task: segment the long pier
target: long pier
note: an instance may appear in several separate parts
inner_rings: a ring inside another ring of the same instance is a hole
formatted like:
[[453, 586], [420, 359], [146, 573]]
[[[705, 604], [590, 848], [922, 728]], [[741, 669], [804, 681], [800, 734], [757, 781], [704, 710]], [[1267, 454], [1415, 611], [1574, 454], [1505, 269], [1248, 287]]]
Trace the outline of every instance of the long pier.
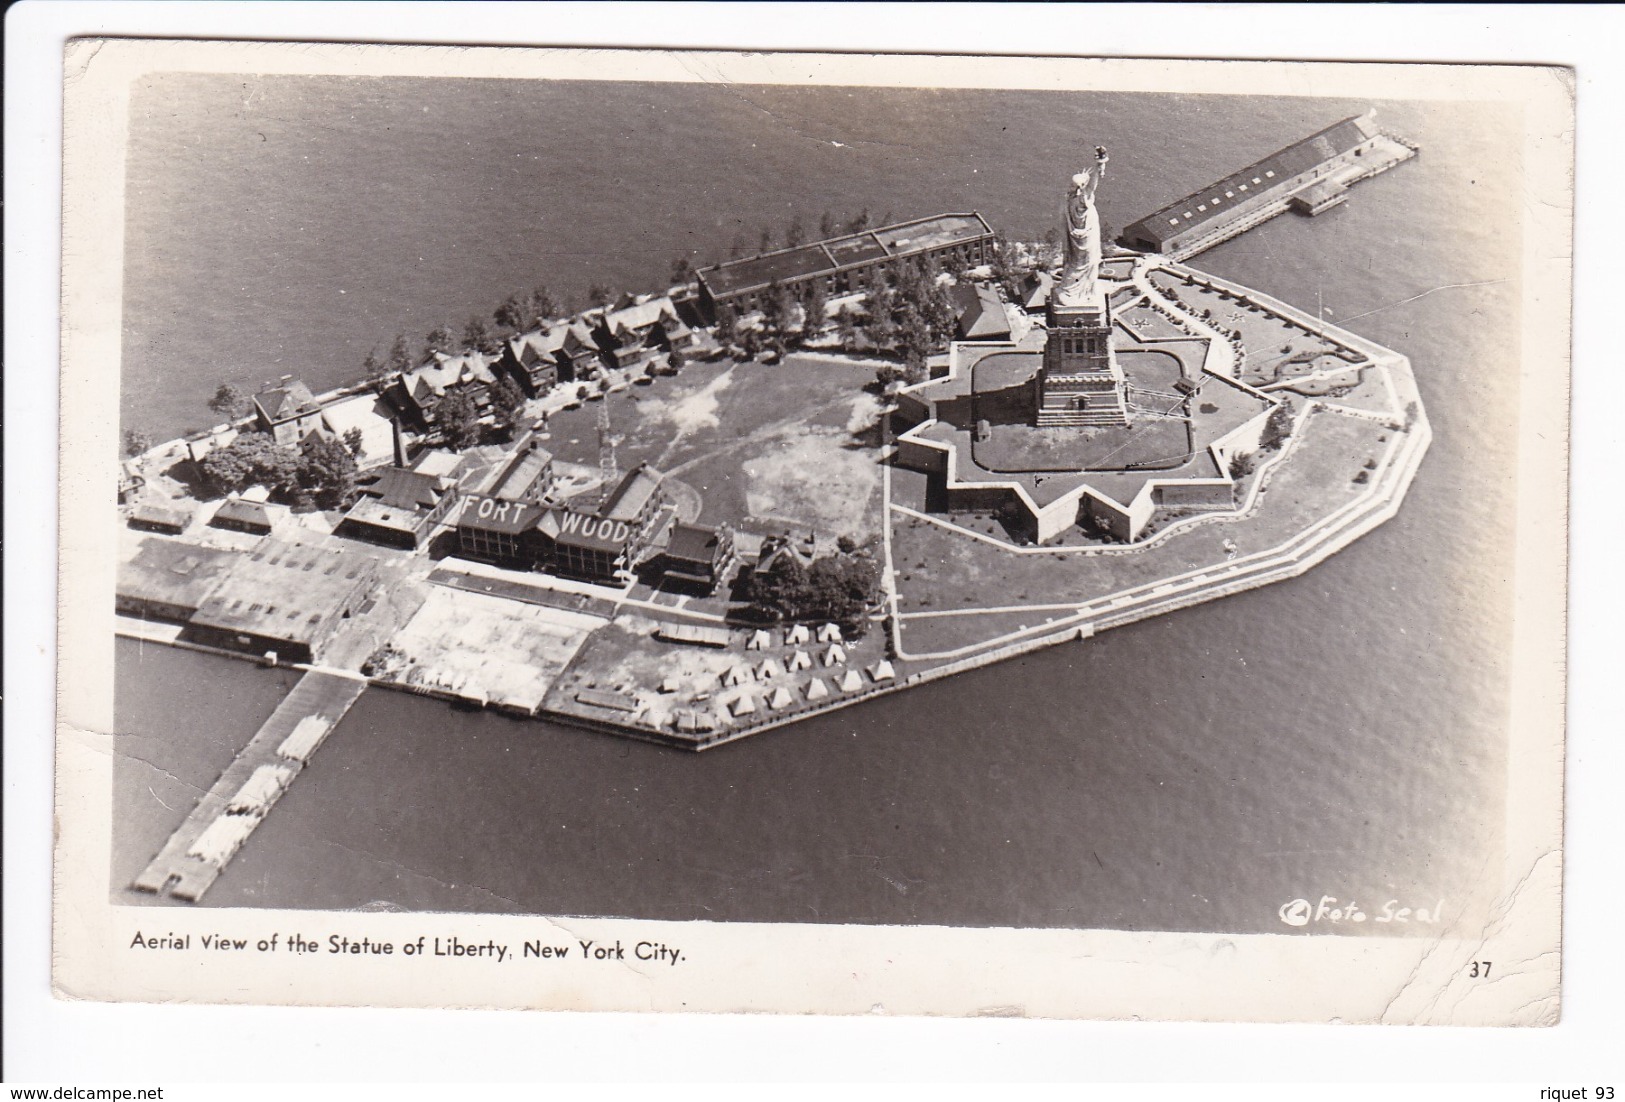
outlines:
[[136, 889], [196, 902], [220, 876], [228, 863], [308, 762], [312, 754], [368, 686], [359, 676], [312, 670], [306, 673], [221, 775], [134, 883]]

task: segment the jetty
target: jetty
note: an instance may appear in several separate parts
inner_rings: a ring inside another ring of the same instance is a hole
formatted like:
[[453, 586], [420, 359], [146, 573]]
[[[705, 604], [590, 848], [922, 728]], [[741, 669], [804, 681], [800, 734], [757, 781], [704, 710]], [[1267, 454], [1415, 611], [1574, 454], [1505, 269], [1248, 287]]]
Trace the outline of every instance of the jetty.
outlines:
[[302, 770], [330, 732], [368, 686], [365, 678], [311, 669], [301, 679], [222, 774], [133, 884], [136, 889], [193, 902], [199, 900]]
[[1414, 143], [1376, 127], [1372, 113], [1344, 119], [1180, 199], [1127, 226], [1118, 242], [1128, 248], [1183, 261], [1289, 211], [1315, 217], [1344, 203], [1351, 185], [1379, 174], [1418, 155], [1419, 149]]

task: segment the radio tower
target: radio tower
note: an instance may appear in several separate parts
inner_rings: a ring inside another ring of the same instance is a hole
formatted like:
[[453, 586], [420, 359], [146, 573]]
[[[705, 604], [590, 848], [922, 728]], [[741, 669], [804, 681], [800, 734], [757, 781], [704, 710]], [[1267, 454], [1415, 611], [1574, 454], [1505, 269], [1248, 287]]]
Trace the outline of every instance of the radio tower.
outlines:
[[597, 415], [597, 424], [600, 470], [602, 485], [602, 492], [607, 495], [613, 488], [618, 476], [617, 462], [615, 449], [618, 439], [612, 431], [608, 408], [608, 394], [601, 397]]

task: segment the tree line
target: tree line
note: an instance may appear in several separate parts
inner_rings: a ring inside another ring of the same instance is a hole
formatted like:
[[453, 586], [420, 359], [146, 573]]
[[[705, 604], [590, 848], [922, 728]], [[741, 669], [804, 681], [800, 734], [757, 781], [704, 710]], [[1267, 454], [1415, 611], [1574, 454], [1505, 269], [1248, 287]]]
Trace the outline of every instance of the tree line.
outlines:
[[719, 343], [748, 360], [766, 352], [779, 357], [792, 348], [833, 331], [838, 346], [847, 352], [872, 353], [896, 357], [902, 363], [884, 365], [876, 374], [882, 386], [901, 380], [920, 381], [926, 377], [926, 359], [932, 352], [944, 350], [955, 335], [957, 312], [943, 275], [963, 276], [967, 266], [956, 258], [945, 264], [933, 257], [904, 259], [888, 273], [872, 267], [861, 273], [853, 293], [862, 295], [861, 304], [847, 301], [830, 317], [823, 281], [814, 279], [790, 289], [774, 283], [765, 292], [758, 326], [744, 327], [736, 310], [728, 302], [718, 305], [714, 334]]
[[810, 564], [793, 554], [780, 555], [765, 573], [747, 576], [744, 593], [759, 618], [774, 622], [802, 622], [823, 621], [837, 623], [850, 638], [859, 638], [866, 628], [868, 612], [880, 594], [880, 570], [871, 554], [843, 536], [838, 553], [814, 559]]
[[346, 509], [356, 497], [357, 457], [361, 443], [359, 430], [351, 430], [342, 441], [313, 432], [296, 447], [280, 444], [264, 432], [244, 432], [229, 444], [214, 448], [201, 462], [202, 472], [211, 485], [223, 492], [239, 492], [253, 485], [263, 485], [275, 499], [298, 508]]

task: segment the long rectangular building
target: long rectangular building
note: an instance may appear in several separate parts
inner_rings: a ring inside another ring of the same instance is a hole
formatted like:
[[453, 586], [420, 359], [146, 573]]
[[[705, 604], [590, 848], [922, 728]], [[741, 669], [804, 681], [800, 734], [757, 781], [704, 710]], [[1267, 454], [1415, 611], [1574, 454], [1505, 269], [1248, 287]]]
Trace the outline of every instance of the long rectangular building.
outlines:
[[989, 261], [995, 232], [979, 212], [942, 214], [757, 255], [698, 270], [697, 274], [702, 304], [711, 314], [724, 301], [743, 313], [762, 308], [765, 291], [775, 286], [792, 291], [815, 280], [823, 280], [825, 294], [844, 294], [856, 289], [858, 277], [872, 269], [883, 271], [908, 258], [933, 256], [944, 262], [953, 257], [972, 267]]
[[[1358, 175], [1363, 161], [1369, 157], [1375, 171], [1394, 155], [1378, 146], [1396, 145], [1379, 132], [1369, 114], [1340, 121], [1161, 209], [1126, 227], [1119, 240], [1124, 246], [1142, 251], [1185, 257], [1286, 210], [1294, 197], [1306, 196], [1333, 176]], [[1331, 204], [1319, 198], [1306, 208], [1313, 214]], [[1324, 189], [1341, 196], [1342, 187]]]

